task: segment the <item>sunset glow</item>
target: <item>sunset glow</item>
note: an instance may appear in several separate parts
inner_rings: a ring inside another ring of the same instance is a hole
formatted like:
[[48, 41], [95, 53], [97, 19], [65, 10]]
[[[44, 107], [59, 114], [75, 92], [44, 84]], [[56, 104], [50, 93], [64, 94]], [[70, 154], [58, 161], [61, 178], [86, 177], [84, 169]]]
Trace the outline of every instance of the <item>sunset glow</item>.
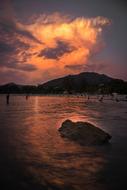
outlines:
[[[77, 72], [73, 68], [75, 66], [87, 64], [89, 57], [94, 50], [92, 50], [98, 47], [100, 42], [99, 39], [102, 31], [102, 27], [110, 23], [108, 19], [99, 17], [95, 18], [78, 18], [72, 19], [68, 17], [59, 14], [59, 13], [55, 13], [51, 15], [41, 15], [36, 19], [34, 20], [32, 24], [28, 25], [18, 25], [25, 30], [30, 32], [40, 43], [29, 41], [30, 46], [27, 52], [28, 55], [26, 61], [27, 64], [32, 64], [36, 66], [37, 70], [33, 72], [29, 78], [31, 80], [36, 79], [34, 80], [41, 79], [44, 72], [44, 80], [46, 80], [50, 77], [51, 78], [59, 77], [67, 74]], [[20, 40], [25, 43], [27, 39], [22, 37]], [[78, 68], [77, 73], [78, 72], [83, 69]], [[72, 68], [68, 66], [73, 66]], [[19, 58], [20, 60], [20, 55]]]
[[[59, 13], [54, 13], [50, 15], [43, 14], [31, 19], [31, 22], [28, 24], [23, 24], [15, 19], [14, 24], [17, 31], [14, 36], [9, 43], [13, 45], [20, 42], [20, 46], [16, 47], [14, 56], [12, 55], [8, 57], [10, 62], [16, 61], [20, 69], [24, 68], [22, 72], [27, 79], [27, 82], [31, 83], [35, 83], [39, 81], [44, 81], [65, 75], [70, 74], [74, 74], [84, 70], [84, 65], [88, 63], [89, 57], [96, 51], [98, 51], [98, 47], [104, 42], [101, 38], [101, 34], [104, 26], [109, 24], [110, 22], [107, 18], [101, 17], [89, 18], [81, 17], [75, 18], [71, 18], [71, 16], [62, 15]], [[26, 67], [26, 71], [28, 71], [27, 68], [28, 68], [30, 72], [25, 72], [24, 66]], [[10, 68], [13, 70], [16, 68]]]
[[[0, 83], [2, 84], [12, 82], [24, 84], [39, 84], [62, 76], [73, 74], [78, 74], [82, 72], [92, 72], [103, 73], [116, 78], [120, 78], [126, 80], [126, 52], [122, 50], [121, 45], [126, 44], [121, 31], [125, 32], [123, 21], [118, 16], [118, 23], [115, 16], [114, 5], [110, 6], [112, 11], [108, 12], [103, 3], [104, 13], [99, 7], [97, 11], [95, 7], [89, 1], [88, 5], [83, 1], [68, 2], [55, 0], [50, 2], [50, 7], [48, 2], [40, 0], [36, 1], [32, 0], [25, 1], [11, 0], [5, 0], [0, 3], [0, 55], [1, 59], [0, 66]], [[124, 19], [124, 12], [121, 13]], [[126, 47], [122, 49], [126, 50]]]
[[1, 173], [0, 180], [0, 190], [111, 190], [116, 190], [127, 189], [121, 187], [126, 187], [127, 133], [127, 38], [127, 1], [123, 0], [17, 0], [0, 0], [0, 169]]

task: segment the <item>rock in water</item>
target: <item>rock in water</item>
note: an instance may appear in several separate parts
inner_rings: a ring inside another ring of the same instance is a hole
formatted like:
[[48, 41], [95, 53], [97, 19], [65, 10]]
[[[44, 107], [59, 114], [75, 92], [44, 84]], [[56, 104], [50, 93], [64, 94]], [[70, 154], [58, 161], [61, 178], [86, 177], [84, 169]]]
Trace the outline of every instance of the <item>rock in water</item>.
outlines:
[[62, 124], [62, 125], [59, 129], [59, 131], [62, 137], [65, 137], [78, 143], [82, 145], [101, 145], [107, 143], [111, 138], [111, 136], [107, 133], [102, 130], [103, 129], [98, 128], [95, 126], [87, 122], [73, 122], [70, 120], [65, 120]]

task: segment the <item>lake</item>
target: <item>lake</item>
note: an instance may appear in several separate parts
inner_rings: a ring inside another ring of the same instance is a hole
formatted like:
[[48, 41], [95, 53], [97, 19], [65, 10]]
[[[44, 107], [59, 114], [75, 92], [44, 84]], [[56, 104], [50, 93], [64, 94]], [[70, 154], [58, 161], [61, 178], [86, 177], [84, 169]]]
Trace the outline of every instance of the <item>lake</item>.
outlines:
[[[118, 102], [110, 100], [104, 100], [104, 102], [100, 102], [94, 97], [88, 100], [84, 97], [62, 96], [32, 96], [27, 99], [23, 96], [14, 95], [10, 96], [10, 104], [6, 106], [6, 100], [4, 95], [0, 95], [0, 100], [0, 189], [3, 190], [9, 189], [18, 190], [93, 190], [117, 190], [125, 189], [127, 168], [127, 102], [122, 101]], [[66, 118], [75, 121], [87, 121], [103, 129], [112, 135], [112, 138], [109, 145], [94, 147], [81, 146], [60, 136], [58, 129]]]

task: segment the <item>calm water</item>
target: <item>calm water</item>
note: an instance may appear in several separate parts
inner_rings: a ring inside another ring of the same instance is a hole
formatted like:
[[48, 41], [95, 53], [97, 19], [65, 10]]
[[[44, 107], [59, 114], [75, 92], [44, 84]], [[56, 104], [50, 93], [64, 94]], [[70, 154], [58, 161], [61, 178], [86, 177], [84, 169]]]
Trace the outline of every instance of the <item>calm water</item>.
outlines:
[[[88, 101], [83, 97], [75, 98], [77, 97], [54, 97], [34, 96], [26, 100], [24, 96], [12, 96], [10, 100], [10, 104], [6, 105], [4, 96], [0, 96], [0, 190], [9, 189], [26, 190], [64, 190], [62, 189], [71, 190], [118, 190], [125, 189], [127, 170], [127, 102], [115, 102], [108, 100], [101, 103], [94, 99]], [[60, 137], [58, 130], [57, 130], [65, 119], [88, 121], [105, 130], [113, 136], [110, 145], [98, 147], [83, 147]]]

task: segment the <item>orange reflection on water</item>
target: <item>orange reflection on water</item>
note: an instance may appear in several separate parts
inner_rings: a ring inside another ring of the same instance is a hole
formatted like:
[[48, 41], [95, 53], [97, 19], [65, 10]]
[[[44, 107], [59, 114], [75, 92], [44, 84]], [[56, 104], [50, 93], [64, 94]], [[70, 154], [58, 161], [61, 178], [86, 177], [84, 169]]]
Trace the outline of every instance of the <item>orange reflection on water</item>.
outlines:
[[[88, 188], [91, 183], [91, 188], [95, 184], [98, 176], [97, 174], [102, 170], [106, 163], [103, 152], [94, 147], [83, 147], [73, 142], [68, 140], [61, 137], [57, 129], [61, 124], [63, 120], [68, 119], [72, 119], [73, 121], [82, 120], [86, 110], [88, 111], [86, 106], [84, 106], [85, 102], [83, 104], [83, 98], [59, 97], [31, 97], [32, 108], [33, 110], [25, 122], [30, 126], [26, 131], [26, 142], [28, 146], [28, 150], [31, 154], [30, 161], [32, 158], [32, 164], [29, 164], [27, 169], [30, 173], [34, 177], [36, 181], [43, 184], [45, 180], [47, 184], [51, 184], [57, 187], [62, 188], [67, 186], [72, 189], [83, 190], [84, 187]], [[86, 115], [87, 120], [91, 119]]]

